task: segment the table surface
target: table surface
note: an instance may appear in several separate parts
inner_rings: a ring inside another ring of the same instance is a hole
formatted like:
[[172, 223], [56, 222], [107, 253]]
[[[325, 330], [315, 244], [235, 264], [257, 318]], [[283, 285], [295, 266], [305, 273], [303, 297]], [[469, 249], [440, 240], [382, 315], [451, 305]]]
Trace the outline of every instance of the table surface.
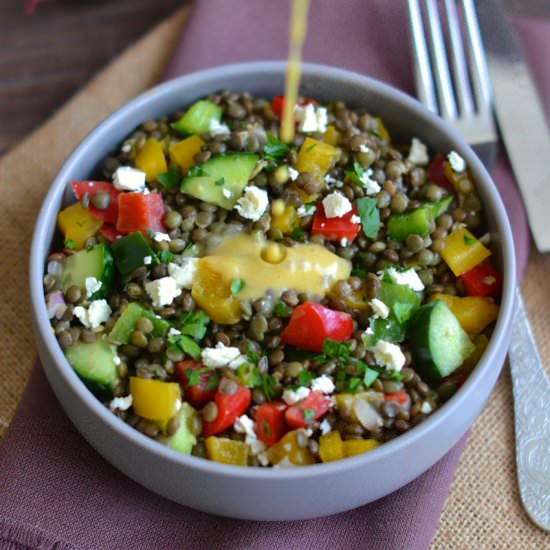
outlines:
[[[0, 0], [0, 29], [3, 33], [0, 51], [0, 155], [13, 146], [57, 109], [111, 59], [124, 48], [132, 43], [162, 19], [190, 0], [51, 0], [38, 6], [31, 16], [23, 14], [27, 0]], [[512, 11], [529, 11], [532, 16], [550, 15], [550, 2], [546, 0], [505, 0]]]

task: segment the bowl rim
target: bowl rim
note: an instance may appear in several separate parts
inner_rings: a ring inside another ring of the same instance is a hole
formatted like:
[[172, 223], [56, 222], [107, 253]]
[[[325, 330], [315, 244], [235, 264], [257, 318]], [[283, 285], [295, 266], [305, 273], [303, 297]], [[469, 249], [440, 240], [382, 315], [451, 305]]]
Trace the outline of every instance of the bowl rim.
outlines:
[[356, 72], [327, 65], [314, 63], [302, 63], [302, 74], [306, 76], [340, 80], [342, 84], [351, 83], [387, 96], [402, 105], [405, 110], [415, 111], [432, 125], [447, 135], [456, 145], [456, 149], [476, 175], [477, 185], [487, 189], [484, 205], [495, 215], [496, 226], [500, 239], [504, 280], [500, 313], [483, 356], [465, 382], [450, 399], [419, 425], [368, 453], [332, 462], [294, 468], [271, 468], [253, 467], [241, 468], [179, 453], [145, 436], [117, 417], [92, 394], [69, 365], [50, 328], [50, 322], [47, 315], [42, 282], [45, 262], [38, 256], [43, 238], [54, 219], [58, 209], [53, 207], [54, 199], [70, 179], [69, 175], [92, 140], [116, 126], [121, 118], [149, 102], [156, 102], [187, 86], [224, 75], [229, 76], [243, 75], [253, 77], [259, 72], [284, 75], [287, 61], [252, 61], [219, 66], [193, 72], [152, 87], [115, 110], [86, 135], [60, 168], [43, 201], [34, 229], [29, 260], [31, 304], [36, 330], [64, 381], [78, 397], [81, 403], [101, 421], [103, 426], [147, 452], [184, 467], [223, 477], [276, 481], [323, 477], [360, 467], [365, 468], [370, 463], [384, 460], [388, 455], [401, 452], [432, 430], [450, 421], [474, 391], [477, 384], [494, 368], [500, 369], [501, 365], [492, 365], [493, 358], [501, 346], [508, 346], [506, 330], [512, 316], [516, 283], [515, 262], [512, 233], [505, 209], [497, 189], [482, 163], [458, 133], [411, 96], [383, 82]]

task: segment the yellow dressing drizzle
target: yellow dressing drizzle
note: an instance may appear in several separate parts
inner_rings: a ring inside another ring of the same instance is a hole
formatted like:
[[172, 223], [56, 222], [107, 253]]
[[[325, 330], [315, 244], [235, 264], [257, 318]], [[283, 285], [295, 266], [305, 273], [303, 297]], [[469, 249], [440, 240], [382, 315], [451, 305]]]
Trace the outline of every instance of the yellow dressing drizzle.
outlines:
[[285, 87], [285, 93], [283, 105], [283, 115], [280, 136], [282, 141], [288, 143], [294, 138], [294, 108], [297, 101], [300, 78], [300, 72], [301, 52], [307, 29], [307, 17], [309, 6], [309, 0], [293, 0], [292, 5], [291, 20], [289, 32], [290, 38], [289, 57], [286, 74]]

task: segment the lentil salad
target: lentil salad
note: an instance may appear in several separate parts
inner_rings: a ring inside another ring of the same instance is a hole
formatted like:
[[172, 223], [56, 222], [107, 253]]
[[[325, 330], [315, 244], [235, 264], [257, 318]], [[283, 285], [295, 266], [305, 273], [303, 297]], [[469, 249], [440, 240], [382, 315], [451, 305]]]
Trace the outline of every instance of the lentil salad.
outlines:
[[340, 101], [326, 106], [304, 98], [296, 109], [297, 133], [293, 143], [284, 145], [278, 138], [283, 98], [265, 99], [222, 91], [192, 105], [186, 112], [143, 124], [102, 167], [104, 181], [71, 182], [77, 202], [60, 212], [58, 222], [65, 245], [50, 255], [44, 283], [48, 310], [59, 342], [73, 368], [112, 412], [145, 434], [181, 452], [237, 465], [286, 466], [325, 462], [368, 451], [419, 424], [455, 392], [482, 353], [498, 309], [501, 277], [488, 261], [490, 237], [483, 232], [482, 206], [461, 156], [451, 151], [430, 159], [424, 145], [415, 138], [409, 146], [394, 145], [381, 120], [363, 110], [351, 110]]

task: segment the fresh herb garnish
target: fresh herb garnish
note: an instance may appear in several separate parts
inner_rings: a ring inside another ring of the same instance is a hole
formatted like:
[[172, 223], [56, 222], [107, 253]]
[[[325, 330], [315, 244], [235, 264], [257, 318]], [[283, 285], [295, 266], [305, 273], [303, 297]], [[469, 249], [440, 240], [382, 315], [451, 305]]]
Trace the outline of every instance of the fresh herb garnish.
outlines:
[[242, 279], [233, 279], [230, 285], [230, 290], [232, 295], [235, 296], [240, 292], [243, 290], [246, 285], [246, 282]]
[[201, 350], [199, 346], [193, 339], [188, 336], [183, 334], [179, 334], [168, 337], [169, 349], [180, 350], [194, 359], [197, 360], [199, 359], [201, 354]]
[[284, 143], [272, 134], [267, 132], [267, 141], [263, 148], [264, 154], [264, 158], [268, 161], [272, 161], [276, 163], [286, 156], [286, 155], [290, 149], [289, 145]]
[[380, 228], [380, 217], [376, 199], [369, 197], [362, 197], [355, 201], [361, 221], [362, 228], [365, 235], [370, 238], [375, 238]]
[[290, 233], [290, 237], [294, 240], [300, 242], [306, 242], [306, 236], [305, 232], [301, 229], [300, 228], [296, 228]]
[[312, 381], [315, 377], [314, 373], [308, 370], [303, 370], [301, 371], [300, 371], [297, 378], [297, 382], [298, 382], [297, 386], [304, 386], [306, 387], [310, 385]]
[[181, 173], [179, 167], [173, 164], [168, 171], [160, 174], [157, 177], [158, 182], [165, 188], [168, 190], [175, 190], [178, 186], [181, 179]]
[[353, 268], [351, 272], [351, 276], [355, 276], [364, 279], [367, 275], [367, 270], [363, 268]]
[[201, 370], [206, 370], [204, 369], [186, 369], [185, 374], [186, 374], [187, 384], [190, 387], [197, 386], [200, 382], [200, 378]]
[[215, 185], [218, 186], [223, 186], [225, 182], [225, 178], [223, 177], [221, 177], [221, 178], [215, 181]]
[[66, 239], [64, 243], [64, 247], [67, 249], [71, 250], [75, 250], [76, 248], [76, 246], [73, 240], [69, 239]]
[[219, 373], [214, 373], [209, 377], [204, 389], [207, 391], [215, 390], [218, 386], [221, 376]]
[[272, 375], [268, 374], [262, 374], [262, 388], [266, 397], [269, 401], [273, 400], [276, 394], [276, 387], [277, 383], [275, 379]]
[[148, 229], [147, 227], [146, 232], [149, 237], [149, 238], [153, 239], [154, 237], [154, 233], [149, 227]]
[[262, 425], [264, 433], [266, 437], [270, 437], [271, 435], [271, 430], [269, 425], [266, 419], [264, 417], [262, 420]]
[[396, 370], [391, 370], [390, 373], [390, 380], [397, 382], [401, 382], [403, 378], [402, 374], [398, 371]]
[[192, 166], [188, 171], [186, 175], [190, 177], [209, 177], [210, 175], [209, 173], [204, 170], [201, 166]]
[[352, 377], [347, 380], [346, 391], [352, 393], [356, 393], [359, 389], [362, 383], [362, 382], [361, 378], [356, 377]]
[[196, 310], [198, 311], [184, 313], [180, 318], [180, 332], [185, 335], [189, 336], [198, 341], [200, 341], [205, 335], [207, 330], [207, 326], [210, 321], [209, 317], [203, 310]]
[[323, 342], [322, 349], [322, 356], [320, 356], [321, 360], [325, 360], [333, 359], [345, 362], [349, 360], [351, 351], [350, 350], [350, 342], [338, 342], [329, 338], [325, 338]]
[[247, 351], [246, 356], [248, 361], [253, 364], [257, 364], [261, 358], [261, 354], [255, 351], [251, 344], [249, 342], [247, 349]]
[[363, 379], [363, 383], [366, 388], [369, 388], [376, 379], [378, 378], [379, 374], [377, 371], [369, 367], [367, 367], [364, 374]]
[[354, 162], [354, 170], [345, 170], [344, 172], [347, 177], [352, 181], [358, 185], [362, 187], [364, 186], [364, 182], [362, 178], [364, 177], [365, 171], [362, 166], [358, 162]]
[[157, 257], [158, 263], [165, 264], [171, 263], [174, 257], [172, 253], [167, 249], [166, 249], [161, 251], [156, 255]]
[[465, 233], [463, 236], [464, 243], [469, 246], [475, 244], [477, 241], [477, 239], [471, 237], [467, 234]]
[[285, 318], [290, 316], [290, 310], [288, 306], [281, 300], [275, 304], [273, 311], [274, 315], [276, 316]]
[[315, 142], [314, 144], [313, 144], [306, 148], [306, 152], [309, 152], [313, 150], [317, 145]]
[[316, 414], [316, 410], [315, 409], [307, 408], [301, 408], [304, 417], [304, 421], [308, 424], [312, 423]]

